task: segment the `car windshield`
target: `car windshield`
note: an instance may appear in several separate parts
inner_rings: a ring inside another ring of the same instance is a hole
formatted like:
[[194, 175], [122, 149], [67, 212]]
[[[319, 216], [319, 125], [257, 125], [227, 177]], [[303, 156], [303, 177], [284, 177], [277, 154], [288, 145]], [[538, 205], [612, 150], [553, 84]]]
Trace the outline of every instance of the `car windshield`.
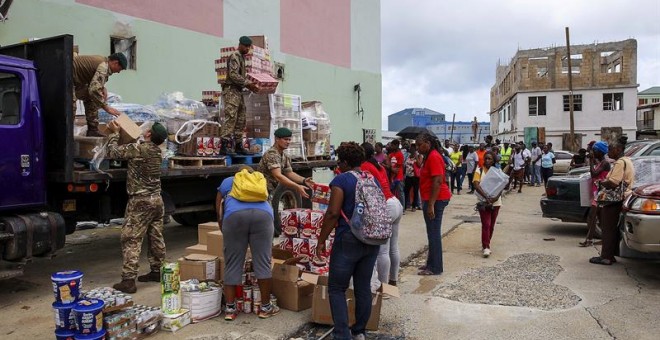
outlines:
[[626, 147], [624, 151], [624, 155], [629, 157], [635, 155], [635, 154], [649, 144], [645, 143], [635, 143]]

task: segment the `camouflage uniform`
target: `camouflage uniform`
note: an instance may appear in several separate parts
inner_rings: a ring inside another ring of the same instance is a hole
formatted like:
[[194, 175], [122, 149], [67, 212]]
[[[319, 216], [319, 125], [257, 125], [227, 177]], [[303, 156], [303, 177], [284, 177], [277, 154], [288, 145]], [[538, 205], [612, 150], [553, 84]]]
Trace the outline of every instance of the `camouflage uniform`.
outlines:
[[246, 77], [245, 61], [243, 56], [239, 51], [235, 51], [229, 58], [227, 63], [228, 75], [224, 85], [222, 87], [222, 97], [224, 108], [225, 121], [221, 127], [220, 135], [224, 138], [231, 139], [238, 139], [242, 138], [242, 134], [246, 124], [246, 109], [242, 94], [242, 90], [249, 82]]
[[76, 100], [81, 99], [84, 104], [88, 128], [92, 130], [98, 130], [98, 110], [103, 107], [106, 99], [104, 93], [105, 84], [113, 71], [108, 67], [108, 58], [100, 56], [75, 56], [73, 62], [74, 68], [73, 72], [74, 78], [74, 113], [76, 109]]
[[161, 149], [152, 142], [134, 143], [118, 146], [119, 134], [112, 134], [108, 143], [108, 157], [118, 159], [128, 159], [127, 192], [129, 197], [125, 214], [125, 221], [122, 227], [121, 240], [123, 259], [122, 280], [129, 280], [137, 278], [141, 246], [146, 233], [148, 238], [148, 259], [152, 271], [159, 271], [165, 256], [165, 244], [163, 234], [163, 222], [164, 206], [161, 196], [160, 167], [162, 162]]
[[276, 178], [272, 175], [271, 170], [279, 167], [284, 175], [293, 171], [290, 158], [284, 153], [280, 154], [275, 146], [273, 146], [265, 153], [259, 163], [258, 171], [262, 172], [267, 180], [268, 190], [271, 195], [279, 183]]

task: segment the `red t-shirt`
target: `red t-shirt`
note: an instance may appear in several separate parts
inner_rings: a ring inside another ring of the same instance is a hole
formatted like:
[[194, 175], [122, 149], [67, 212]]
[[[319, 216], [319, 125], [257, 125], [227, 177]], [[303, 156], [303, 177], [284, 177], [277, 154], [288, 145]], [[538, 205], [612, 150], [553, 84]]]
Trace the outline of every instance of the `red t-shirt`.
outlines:
[[395, 175], [393, 179], [402, 181], [404, 178], [404, 158], [402, 153], [399, 149], [398, 151], [388, 155], [392, 167], [397, 166], [399, 166], [399, 170], [396, 176]]
[[451, 193], [445, 179], [445, 164], [442, 157], [437, 150], [432, 150], [427, 157], [421, 170], [420, 179], [420, 193], [422, 201], [428, 201], [431, 197], [433, 177], [436, 176], [442, 176], [442, 182], [436, 200], [449, 200], [451, 197]]
[[369, 173], [373, 175], [375, 179], [379, 182], [380, 185], [386, 200], [394, 196], [391, 191], [387, 176], [387, 173], [385, 168], [381, 166], [379, 171], [374, 165], [366, 161], [361, 164], [361, 170]]
[[483, 168], [484, 166], [484, 157], [487, 150], [476, 150], [475, 153], [477, 154], [478, 158], [478, 166], [479, 168]]

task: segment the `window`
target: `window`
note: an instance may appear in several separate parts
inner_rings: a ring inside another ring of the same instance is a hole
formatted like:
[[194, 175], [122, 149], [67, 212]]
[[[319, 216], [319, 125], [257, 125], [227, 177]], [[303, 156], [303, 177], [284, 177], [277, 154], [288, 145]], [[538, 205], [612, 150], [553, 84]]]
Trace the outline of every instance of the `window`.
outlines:
[[660, 98], [652, 98], [652, 103], [656, 103], [660, 102]]
[[[573, 111], [582, 111], [582, 96], [581, 94], [575, 95], [574, 93], [573, 98]], [[563, 98], [563, 111], [570, 111], [569, 95], [564, 95]]]
[[21, 119], [21, 110], [20, 106], [21, 100], [21, 80], [18, 75], [10, 73], [2, 72], [0, 70], [0, 125], [18, 125]]
[[623, 110], [623, 93], [604, 93], [603, 96], [603, 110], [609, 111], [608, 110], [614, 111], [619, 110]]
[[556, 159], [561, 160], [568, 160], [572, 158], [571, 154], [563, 152], [555, 152], [555, 155]]
[[116, 37], [110, 37], [110, 49], [111, 53], [122, 53], [126, 56], [128, 63], [127, 69], [136, 70], [137, 68], [137, 42], [135, 37], [128, 38]]
[[542, 115], [546, 115], [546, 97], [544, 96], [539, 96], [535, 97], [529, 97], [529, 115], [532, 116]]
[[[571, 62], [571, 73], [574, 74], [580, 74], [580, 69], [582, 61], [582, 54], [576, 54], [570, 56]], [[568, 71], [568, 59], [565, 55], [563, 58], [562, 56], [562, 73], [567, 75]]]

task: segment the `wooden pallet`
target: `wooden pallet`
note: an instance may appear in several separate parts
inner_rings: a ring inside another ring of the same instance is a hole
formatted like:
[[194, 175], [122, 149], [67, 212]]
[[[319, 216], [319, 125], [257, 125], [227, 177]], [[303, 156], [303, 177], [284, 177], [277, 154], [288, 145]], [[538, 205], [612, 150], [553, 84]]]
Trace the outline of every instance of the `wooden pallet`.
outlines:
[[308, 161], [312, 161], [329, 160], [330, 158], [329, 154], [328, 156], [321, 155], [317, 156], [308, 156], [310, 155], [306, 156], [306, 157]]
[[199, 168], [204, 167], [206, 168], [223, 167], [227, 166], [226, 158], [222, 157], [186, 157], [177, 156], [169, 158], [169, 167], [174, 169], [179, 168]]
[[254, 154], [256, 155], [230, 155], [226, 156], [226, 162], [227, 166], [238, 165], [244, 164], [245, 165], [250, 165], [257, 164], [261, 161], [262, 155]]

